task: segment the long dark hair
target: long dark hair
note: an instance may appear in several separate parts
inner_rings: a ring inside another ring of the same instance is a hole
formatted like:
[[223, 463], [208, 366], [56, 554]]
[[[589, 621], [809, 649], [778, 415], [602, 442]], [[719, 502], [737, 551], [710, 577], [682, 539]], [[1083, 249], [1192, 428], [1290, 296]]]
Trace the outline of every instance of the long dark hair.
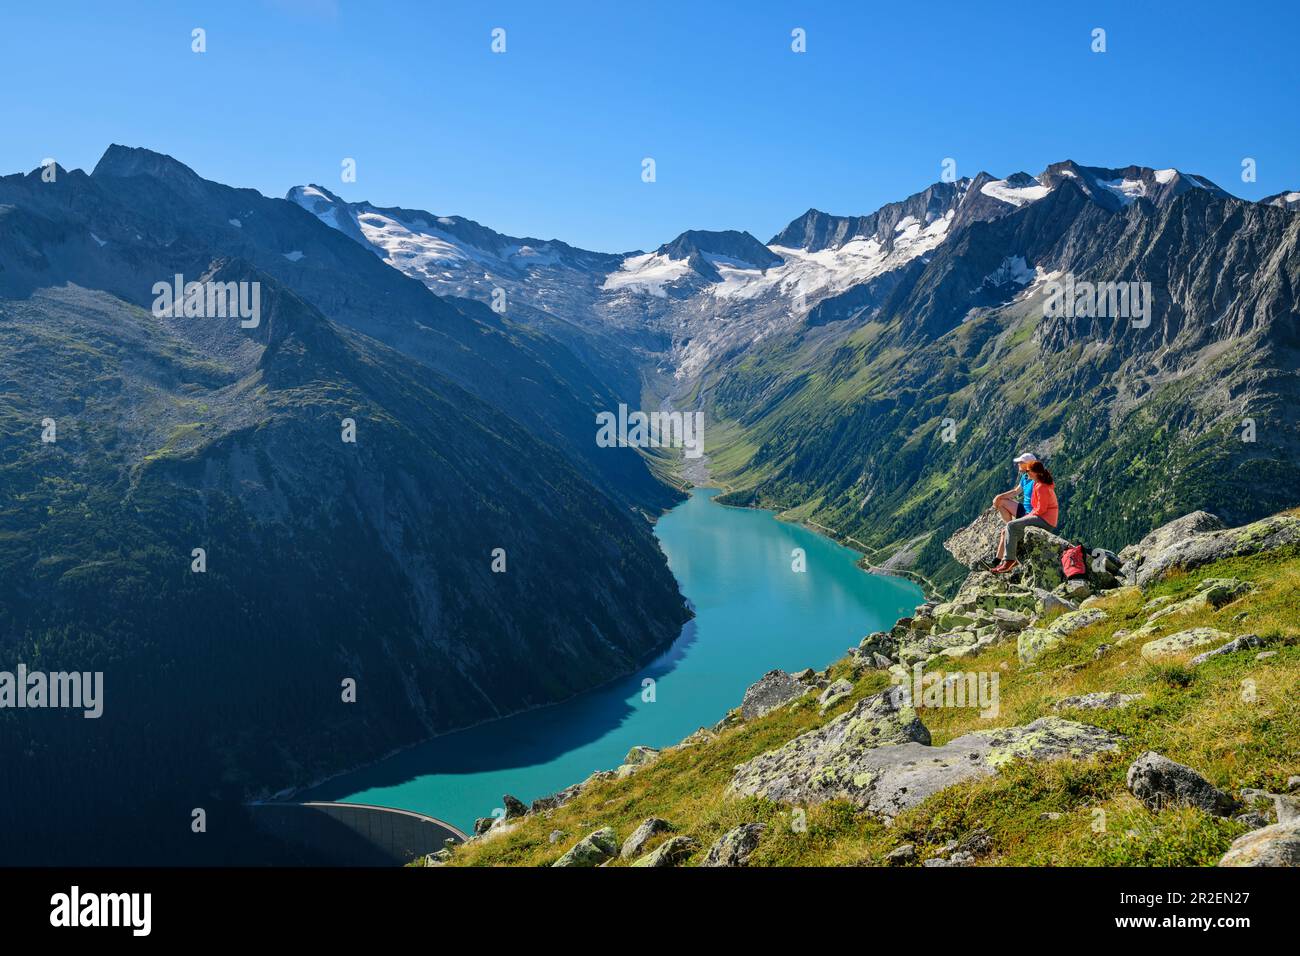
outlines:
[[1041, 461], [1033, 461], [1029, 467], [1029, 472], [1035, 480], [1049, 486], [1054, 485], [1054, 479], [1051, 473]]

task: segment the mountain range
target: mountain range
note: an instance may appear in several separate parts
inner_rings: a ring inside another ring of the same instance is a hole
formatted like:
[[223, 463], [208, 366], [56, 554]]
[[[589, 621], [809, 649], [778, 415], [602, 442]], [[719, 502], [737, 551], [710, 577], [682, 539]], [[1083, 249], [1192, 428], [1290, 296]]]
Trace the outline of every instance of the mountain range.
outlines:
[[[346, 203], [317, 187], [298, 187], [287, 196], [434, 290], [483, 299], [502, 286], [541, 329], [577, 328], [594, 341], [617, 335], [641, 367], [644, 404], [670, 403], [706, 411], [711, 478], [730, 490], [722, 502], [768, 507], [834, 532], [869, 553], [867, 563], [909, 573], [935, 591], [951, 590], [963, 574], [939, 544], [1012, 482], [1011, 457], [1027, 448], [1047, 459], [1060, 478], [1065, 533], [1094, 546], [1113, 546], [1172, 517], [1180, 500], [1243, 523], [1295, 503], [1296, 453], [1299, 192], [1287, 191], [1254, 203], [1236, 198], [1202, 175], [1133, 165], [1106, 169], [1063, 160], [1042, 171], [942, 181], [867, 215], [843, 216], [810, 209], [764, 244], [744, 231], [688, 231], [650, 252], [633, 251], [614, 260], [560, 244], [508, 239], [456, 219]], [[1045, 314], [1054, 282], [1146, 284], [1152, 298], [1145, 324], [1118, 317]], [[522, 274], [499, 265], [491, 250], [534, 250]]]
[[[195, 860], [190, 814], [300, 786], [431, 735], [561, 699], [627, 672], [675, 639], [689, 613], [648, 521], [680, 499], [678, 464], [664, 454], [596, 445], [596, 415], [619, 406], [703, 411], [709, 479], [725, 488], [724, 503], [772, 508], [865, 550], [864, 564], [914, 576], [932, 593], [949, 593], [965, 575], [941, 544], [1012, 483], [1011, 457], [1026, 447], [1045, 457], [1058, 478], [1064, 536], [1114, 548], [1195, 507], [1238, 525], [1295, 504], [1300, 192], [1251, 203], [1181, 170], [1053, 164], [1041, 172], [942, 181], [864, 216], [807, 211], [765, 243], [745, 230], [690, 230], [648, 252], [598, 253], [553, 240], [506, 236], [466, 218], [344, 200], [320, 185], [295, 186], [283, 201], [206, 180], [177, 160], [145, 149], [111, 146], [91, 173], [54, 167], [0, 178], [0, 489], [0, 648], [30, 669], [105, 672], [105, 718], [0, 711], [1, 800], [12, 819], [52, 822], [24, 829], [14, 860]], [[260, 323], [158, 315], [154, 287], [174, 278], [259, 287]], [[1147, 321], [1045, 310], [1054, 283], [1144, 284], [1150, 291]]]

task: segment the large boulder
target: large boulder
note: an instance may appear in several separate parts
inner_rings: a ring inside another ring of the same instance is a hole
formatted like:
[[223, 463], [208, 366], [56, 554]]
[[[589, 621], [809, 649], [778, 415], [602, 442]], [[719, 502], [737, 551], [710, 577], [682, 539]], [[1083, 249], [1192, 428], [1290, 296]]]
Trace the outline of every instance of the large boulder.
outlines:
[[1065, 580], [1061, 562], [1062, 555], [1071, 545], [1069, 541], [1041, 528], [1028, 528], [1018, 554], [1020, 582], [1049, 591], [1061, 585]]
[[1246, 634], [1238, 637], [1221, 646], [1193, 657], [1189, 663], [1193, 666], [1197, 666], [1212, 658], [1245, 650], [1261, 648], [1268, 644], [1269, 640], [1253, 634]]
[[1064, 635], [1044, 629], [1031, 627], [1021, 631], [1017, 637], [1017, 654], [1019, 662], [1023, 665], [1031, 664], [1049, 651], [1060, 645], [1064, 639]]
[[739, 795], [759, 795], [771, 800], [802, 804], [837, 798], [854, 799], [859, 790], [858, 767], [865, 754], [884, 745], [912, 742], [930, 743], [929, 733], [904, 695], [903, 688], [896, 686], [862, 699], [850, 710], [822, 726], [738, 766], [729, 787], [731, 793]]
[[605, 827], [591, 833], [576, 844], [551, 865], [555, 867], [595, 867], [615, 856], [619, 849], [613, 828]]
[[1300, 542], [1300, 517], [1289, 515], [1276, 515], [1241, 527], [1190, 534], [1145, 557], [1137, 570], [1136, 581], [1141, 586], [1160, 579], [1174, 570], [1189, 570], [1226, 558], [1246, 556], [1277, 549]]
[[640, 855], [648, 844], [657, 834], [670, 832], [673, 828], [669, 821], [656, 817], [651, 817], [642, 822], [623, 843], [619, 854], [622, 859], [631, 859]]
[[739, 825], [721, 836], [710, 848], [701, 866], [710, 867], [741, 867], [746, 866], [751, 855], [756, 850], [761, 836], [766, 827], [762, 824], [752, 822]]
[[1137, 543], [1123, 548], [1119, 553], [1119, 557], [1125, 561], [1143, 560], [1157, 555], [1192, 535], [1225, 529], [1226, 525], [1219, 517], [1204, 511], [1196, 511], [1172, 521], [1151, 531]]
[[[1043, 529], [1031, 528], [1026, 532], [1018, 557], [1021, 565], [1016, 574], [1017, 579], [1026, 584], [1049, 590], [1058, 586], [1065, 580], [1060, 561], [1063, 551], [1070, 546], [1069, 542]], [[945, 549], [960, 563], [975, 570], [982, 563], [995, 562], [998, 541], [1006, 524], [994, 509], [989, 508], [968, 525], [954, 533], [944, 544]]]
[[1140, 652], [1143, 658], [1151, 662], [1155, 662], [1180, 655], [1190, 650], [1211, 644], [1227, 642], [1233, 635], [1223, 631], [1207, 627], [1198, 627], [1178, 632], [1174, 634], [1145, 643]]
[[848, 698], [852, 694], [853, 684], [846, 679], [841, 678], [836, 680], [824, 689], [818, 700], [820, 712], [824, 713]]
[[1219, 816], [1229, 816], [1238, 809], [1238, 803], [1231, 796], [1215, 787], [1194, 770], [1152, 751], [1147, 751], [1138, 757], [1130, 766], [1127, 773], [1127, 788], [1149, 809], [1155, 812], [1172, 805], [1189, 806]]
[[1300, 866], [1300, 818], [1286, 823], [1279, 823], [1249, 832], [1234, 841], [1217, 865], [1228, 867], [1251, 867], [1262, 866], [1295, 867]]
[[670, 838], [652, 852], [635, 861], [631, 866], [656, 868], [665, 867], [675, 867], [685, 862], [699, 847], [698, 842], [689, 836], [680, 835]]
[[783, 670], [776, 669], [768, 672], [745, 691], [741, 707], [741, 717], [746, 721], [758, 718], [801, 696], [809, 690], [809, 686]]
[[1048, 625], [1047, 630], [1053, 634], [1068, 635], [1106, 619], [1108, 616], [1106, 612], [1094, 607], [1068, 612], [1057, 618]]
[[883, 818], [890, 819], [935, 793], [967, 780], [990, 776], [1015, 758], [1036, 761], [1074, 757], [1081, 758], [1117, 748], [1123, 739], [1106, 730], [1054, 717], [1043, 717], [1026, 726], [971, 732], [937, 748], [920, 741], [867, 748], [855, 748], [851, 754], [821, 753], [822, 759], [767, 761], [782, 751], [778, 749], [740, 767], [729, 788], [732, 794], [761, 796], [774, 801], [805, 805], [842, 797]]

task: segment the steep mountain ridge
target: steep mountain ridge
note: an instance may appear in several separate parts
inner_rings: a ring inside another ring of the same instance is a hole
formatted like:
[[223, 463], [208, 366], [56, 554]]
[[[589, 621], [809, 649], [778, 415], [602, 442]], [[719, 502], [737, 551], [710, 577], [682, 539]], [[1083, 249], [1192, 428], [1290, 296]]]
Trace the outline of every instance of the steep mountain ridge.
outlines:
[[[209, 183], [155, 154], [114, 151], [103, 173], [60, 172], [53, 183], [26, 176], [0, 178], [0, 482], [3, 486], [0, 617], [5, 661], [41, 671], [103, 671], [104, 716], [89, 722], [78, 711], [0, 712], [7, 862], [243, 860], [232, 814], [240, 800], [313, 781], [433, 734], [560, 699], [625, 673], [673, 640], [689, 613], [642, 514], [674, 498], [651, 478], [595, 468], [566, 445], [564, 427], [594, 448], [594, 407], [612, 398], [573, 356], [530, 330], [517, 333], [482, 306], [446, 304], [295, 206]], [[260, 321], [154, 312], [153, 283], [190, 279], [259, 287]], [[354, 326], [398, 337], [402, 322], [468, 355], [403, 354]], [[340, 265], [361, 259], [356, 281], [293, 270], [313, 254]], [[192, 808], [206, 807], [218, 838], [196, 847], [189, 826]], [[483, 373], [500, 359], [499, 387], [454, 379]], [[388, 313], [347, 298], [387, 293]], [[339, 305], [346, 322], [329, 316], [311, 300]], [[344, 701], [345, 679], [356, 682], [356, 703]], [[558, 392], [530, 393], [547, 376]], [[251, 225], [221, 224], [238, 210]], [[492, 405], [510, 386], [515, 400]]]

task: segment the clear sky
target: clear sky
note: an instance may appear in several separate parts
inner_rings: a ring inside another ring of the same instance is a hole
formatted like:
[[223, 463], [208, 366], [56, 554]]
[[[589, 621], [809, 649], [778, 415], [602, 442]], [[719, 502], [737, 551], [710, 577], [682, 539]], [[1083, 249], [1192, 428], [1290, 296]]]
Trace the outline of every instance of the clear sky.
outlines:
[[[1089, 165], [1174, 167], [1203, 175], [1246, 199], [1300, 187], [1299, 5], [1293, 0], [985, 4], [932, 2], [633, 2], [385, 2], [381, 0], [242, 0], [218, 3], [22, 3], [0, 0], [0, 172], [30, 171], [49, 155], [65, 166], [90, 169], [109, 142], [145, 146], [175, 156], [206, 177], [280, 197], [293, 185], [315, 180], [346, 198], [462, 215], [509, 234], [561, 239], [604, 252], [656, 247], [686, 229], [747, 229], [764, 241], [809, 207], [862, 215], [938, 180], [943, 158], [955, 158], [958, 174], [1030, 172], [1067, 157]], [[357, 182], [340, 182], [342, 159], [356, 159]], [[190, 51], [195, 26], [207, 31], [207, 53]], [[506, 30], [506, 53], [491, 52], [491, 30]], [[1093, 28], [1106, 29], [1106, 53], [1091, 52]], [[657, 182], [641, 182], [644, 157], [656, 159]], [[1242, 182], [1241, 162], [1256, 159], [1257, 182]], [[806, 53], [791, 51], [794, 28], [806, 30]]]

